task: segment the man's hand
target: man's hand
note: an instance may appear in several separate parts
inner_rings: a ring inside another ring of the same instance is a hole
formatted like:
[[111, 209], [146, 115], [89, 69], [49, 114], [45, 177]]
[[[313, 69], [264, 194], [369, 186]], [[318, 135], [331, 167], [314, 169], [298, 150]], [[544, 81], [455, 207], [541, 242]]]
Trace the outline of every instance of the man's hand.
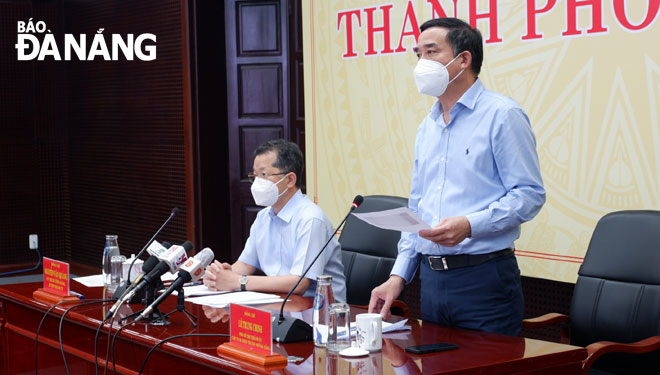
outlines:
[[443, 219], [432, 229], [421, 230], [417, 233], [421, 237], [443, 246], [450, 247], [455, 246], [471, 235], [471, 227], [468, 219], [464, 216], [457, 216]]
[[230, 316], [228, 311], [222, 308], [215, 308], [210, 306], [202, 305], [202, 308], [206, 317], [213, 323], [219, 322], [225, 323], [229, 321]]
[[405, 364], [408, 360], [407, 356], [403, 349], [394, 343], [391, 339], [383, 337], [382, 342], [382, 355], [387, 359], [388, 359], [393, 367], [400, 367]]
[[394, 300], [399, 296], [403, 289], [405, 284], [405, 280], [398, 276], [392, 275], [387, 281], [372, 290], [368, 309], [369, 313], [380, 313], [384, 320], [388, 319], [390, 316], [390, 308]]
[[203, 280], [204, 285], [211, 290], [235, 290], [235, 285], [239, 284], [240, 275], [232, 271], [232, 266], [227, 263], [221, 263], [216, 260], [206, 268]]

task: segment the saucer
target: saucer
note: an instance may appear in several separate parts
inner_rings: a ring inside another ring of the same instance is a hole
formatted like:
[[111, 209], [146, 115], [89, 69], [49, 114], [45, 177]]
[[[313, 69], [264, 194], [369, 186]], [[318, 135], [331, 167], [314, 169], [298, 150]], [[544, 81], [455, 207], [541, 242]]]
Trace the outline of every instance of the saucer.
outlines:
[[340, 356], [353, 357], [359, 357], [369, 355], [369, 351], [366, 350], [358, 347], [351, 347], [344, 349], [338, 353]]

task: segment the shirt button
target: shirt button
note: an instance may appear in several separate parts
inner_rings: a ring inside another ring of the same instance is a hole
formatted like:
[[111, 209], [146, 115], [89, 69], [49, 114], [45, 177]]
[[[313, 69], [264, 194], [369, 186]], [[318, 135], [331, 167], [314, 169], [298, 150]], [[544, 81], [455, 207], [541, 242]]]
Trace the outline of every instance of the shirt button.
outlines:
[[448, 133], [449, 130], [446, 128], [444, 129], [444, 133]]
[[434, 216], [434, 220], [437, 220], [438, 218], [438, 216]]
[[443, 162], [445, 162], [446, 158], [444, 157], [442, 157], [441, 160]]
[[434, 245], [434, 248], [437, 248], [438, 246], [439, 245]]
[[442, 186], [438, 186], [437, 189], [438, 190], [442, 190]]

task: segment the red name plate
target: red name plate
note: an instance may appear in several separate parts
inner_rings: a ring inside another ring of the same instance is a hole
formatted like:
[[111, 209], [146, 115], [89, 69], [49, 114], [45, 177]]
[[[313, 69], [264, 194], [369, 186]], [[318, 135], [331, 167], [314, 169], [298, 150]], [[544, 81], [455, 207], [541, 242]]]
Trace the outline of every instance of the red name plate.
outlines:
[[272, 338], [271, 313], [268, 311], [235, 304], [230, 304], [230, 343], [235, 346], [263, 355], [272, 355]]
[[69, 264], [45, 257], [43, 257], [44, 283], [44, 290], [51, 293], [62, 296], [69, 296]]

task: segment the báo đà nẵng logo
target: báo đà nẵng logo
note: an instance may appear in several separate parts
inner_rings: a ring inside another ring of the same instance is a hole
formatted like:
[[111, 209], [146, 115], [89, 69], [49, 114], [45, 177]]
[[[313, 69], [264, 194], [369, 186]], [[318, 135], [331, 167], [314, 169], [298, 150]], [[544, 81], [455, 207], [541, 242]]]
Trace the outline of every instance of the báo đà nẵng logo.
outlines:
[[[73, 58], [82, 61], [104, 60], [109, 61], [116, 61], [123, 59], [131, 61], [136, 59], [144, 61], [152, 61], [156, 59], [156, 35], [148, 33], [138, 35], [130, 34], [123, 35], [117, 34], [103, 35], [104, 28], [100, 28], [90, 37], [91, 43], [88, 49], [88, 34], [75, 35], [71, 34], [64, 34], [63, 46], [58, 47], [54, 35], [47, 27], [44, 21], [33, 22], [31, 17], [27, 22], [17, 21], [18, 38], [15, 47], [17, 51], [17, 57], [19, 61], [35, 60], [42, 61], [48, 58], [58, 61], [69, 61]], [[43, 39], [39, 39], [37, 34], [43, 34]]]

